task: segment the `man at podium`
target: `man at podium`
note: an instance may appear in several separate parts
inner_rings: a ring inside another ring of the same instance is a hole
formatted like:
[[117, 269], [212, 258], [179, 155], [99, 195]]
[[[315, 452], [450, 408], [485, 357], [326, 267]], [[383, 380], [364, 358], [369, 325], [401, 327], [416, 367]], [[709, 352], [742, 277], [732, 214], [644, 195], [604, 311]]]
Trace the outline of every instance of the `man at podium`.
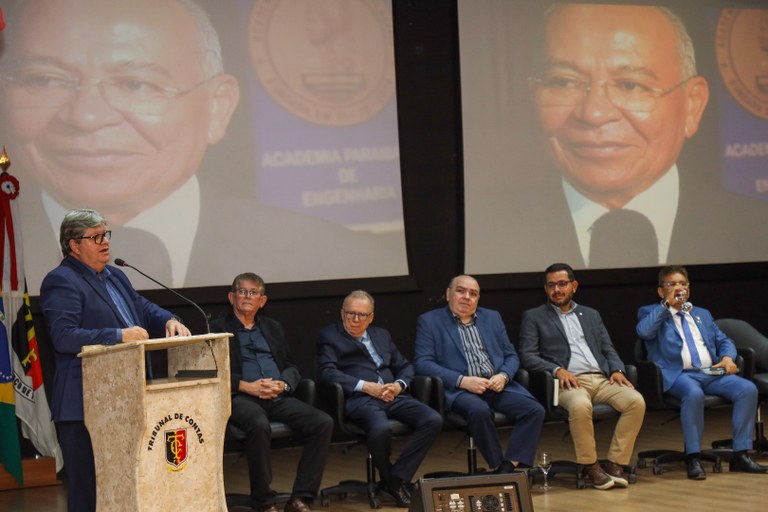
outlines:
[[235, 277], [227, 297], [234, 310], [225, 317], [215, 320], [211, 325], [212, 332], [230, 332], [235, 334], [230, 343], [232, 406], [230, 422], [247, 433], [246, 456], [248, 461], [252, 507], [263, 512], [278, 512], [275, 492], [271, 489], [272, 473], [270, 458], [270, 421], [283, 422], [304, 439], [305, 445], [298, 465], [290, 499], [284, 508], [284, 512], [308, 512], [320, 486], [328, 450], [333, 432], [333, 421], [329, 415], [291, 395], [301, 381], [301, 376], [292, 358], [281, 324], [274, 320], [257, 314], [267, 301], [265, 282], [255, 273], [244, 273]]
[[77, 356], [85, 345], [108, 345], [165, 336], [188, 336], [191, 332], [172, 314], [139, 295], [121, 270], [107, 264], [110, 258], [110, 232], [102, 215], [92, 209], [78, 209], [66, 213], [60, 228], [60, 246], [65, 259], [43, 279], [40, 295], [41, 308], [49, 329], [55, 356], [55, 376], [52, 401], [53, 413], [67, 474], [68, 511], [87, 512], [96, 510], [96, 483], [93, 450], [90, 436], [84, 422], [83, 389], [81, 360]]

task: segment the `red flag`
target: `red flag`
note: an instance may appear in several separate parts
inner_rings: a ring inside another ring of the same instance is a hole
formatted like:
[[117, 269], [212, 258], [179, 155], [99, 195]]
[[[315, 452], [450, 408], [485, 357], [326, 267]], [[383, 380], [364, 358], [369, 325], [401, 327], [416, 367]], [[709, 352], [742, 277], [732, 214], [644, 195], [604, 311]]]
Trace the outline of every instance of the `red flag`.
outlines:
[[21, 232], [17, 223], [19, 219], [16, 202], [20, 189], [18, 180], [7, 172], [10, 162], [3, 147], [0, 163], [3, 171], [0, 175], [0, 272], [2, 276], [2, 300], [5, 313], [2, 319], [8, 338], [12, 340], [10, 354], [15, 395], [15, 415], [21, 422], [22, 434], [31, 441], [41, 455], [55, 457], [57, 471], [62, 468], [63, 462], [43, 384], [40, 360], [24, 275], [23, 265]]

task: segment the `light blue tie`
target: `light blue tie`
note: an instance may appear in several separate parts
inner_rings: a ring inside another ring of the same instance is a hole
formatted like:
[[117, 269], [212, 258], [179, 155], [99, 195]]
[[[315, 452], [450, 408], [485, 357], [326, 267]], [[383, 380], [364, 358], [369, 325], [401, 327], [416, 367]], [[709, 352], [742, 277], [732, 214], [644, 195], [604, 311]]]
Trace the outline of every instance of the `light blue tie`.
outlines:
[[696, 368], [701, 368], [702, 363], [691, 331], [686, 319], [684, 312], [681, 311], [676, 314], [680, 316], [686, 344], [689, 350], [691, 357], [692, 366]]
[[[378, 373], [378, 369], [383, 365], [383, 360], [374, 347], [371, 339], [367, 336], [363, 336], [360, 340], [364, 345], [368, 351], [370, 355], [376, 366], [377, 375]], [[384, 384], [383, 379], [379, 375], [378, 380], [378, 384]]]

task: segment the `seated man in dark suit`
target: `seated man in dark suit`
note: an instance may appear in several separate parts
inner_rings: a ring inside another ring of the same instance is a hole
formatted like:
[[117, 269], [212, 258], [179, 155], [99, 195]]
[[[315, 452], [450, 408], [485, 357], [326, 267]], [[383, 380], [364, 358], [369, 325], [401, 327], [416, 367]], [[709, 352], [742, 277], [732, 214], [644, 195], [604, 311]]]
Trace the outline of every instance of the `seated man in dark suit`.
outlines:
[[[448, 306], [422, 314], [418, 320], [415, 349], [415, 365], [420, 374], [438, 376], [444, 382], [446, 407], [466, 417], [469, 430], [486, 462], [498, 473], [508, 473], [519, 467], [532, 467], [545, 414], [544, 409], [529, 392], [513, 379], [519, 367], [519, 358], [507, 335], [501, 316], [497, 311], [478, 307], [480, 286], [472, 276], [461, 275], [452, 279], [446, 291]], [[515, 425], [508, 442], [506, 450], [502, 451], [494, 419], [495, 410], [514, 420]]]
[[265, 282], [254, 273], [244, 273], [235, 277], [228, 298], [233, 308], [232, 313], [212, 323], [211, 330], [215, 332], [230, 332], [236, 335], [230, 340], [230, 352], [232, 407], [230, 422], [247, 433], [246, 452], [248, 463], [253, 508], [266, 512], [277, 512], [275, 491], [271, 490], [272, 472], [270, 458], [270, 421], [283, 422], [305, 439], [305, 444], [298, 464], [290, 500], [285, 506], [285, 512], [308, 512], [320, 486], [328, 449], [333, 431], [333, 421], [329, 415], [291, 395], [301, 381], [301, 376], [292, 358], [282, 327], [277, 321], [257, 314], [267, 301]]
[[[407, 507], [410, 503], [410, 481], [442, 428], [442, 419], [436, 411], [412, 397], [407, 391], [414, 374], [413, 366], [398, 350], [386, 329], [370, 326], [374, 316], [374, 300], [366, 291], [358, 290], [350, 293], [344, 300], [341, 312], [341, 322], [327, 326], [319, 332], [317, 343], [317, 377], [320, 382], [333, 382], [341, 384], [346, 397], [346, 415], [367, 432], [367, 447], [382, 478], [380, 487], [394, 497], [398, 506]], [[387, 418], [393, 418], [410, 426], [413, 432], [395, 463], [390, 462], [391, 448], [391, 434]]]
[[[523, 367], [531, 371], [544, 371], [552, 373], [559, 382], [559, 404], [569, 413], [569, 426], [575, 449], [577, 462], [585, 466], [585, 472], [593, 487], [603, 490], [617, 485], [623, 487], [629, 486], [622, 467], [630, 463], [636, 438], [644, 420], [645, 400], [624, 375], [625, 367], [613, 345], [599, 313], [595, 310], [574, 302], [573, 297], [578, 287], [572, 268], [563, 262], [548, 266], [545, 272], [544, 289], [549, 302], [523, 313], [520, 332], [520, 355]], [[608, 463], [605, 471], [598, 462], [592, 415], [592, 402], [607, 403], [620, 412], [608, 452]]]
[[[733, 453], [730, 458], [729, 467], [730, 472], [768, 473], [768, 467], [759, 465], [746, 454], [753, 446], [752, 438], [755, 420], [758, 393], [754, 383], [737, 375], [738, 369], [734, 361], [737, 356], [735, 344], [717, 327], [709, 310], [690, 304], [690, 284], [687, 271], [683, 266], [671, 265], [660, 269], [657, 292], [661, 302], [641, 307], [638, 312], [637, 334], [644, 341], [648, 359], [660, 365], [663, 383], [663, 390], [681, 401], [680, 417], [688, 466], [687, 475], [689, 479], [702, 480], [707, 478], [699, 460], [704, 424], [704, 398], [707, 394], [721, 396], [733, 402]], [[709, 367], [723, 371], [720, 375], [712, 375]]]

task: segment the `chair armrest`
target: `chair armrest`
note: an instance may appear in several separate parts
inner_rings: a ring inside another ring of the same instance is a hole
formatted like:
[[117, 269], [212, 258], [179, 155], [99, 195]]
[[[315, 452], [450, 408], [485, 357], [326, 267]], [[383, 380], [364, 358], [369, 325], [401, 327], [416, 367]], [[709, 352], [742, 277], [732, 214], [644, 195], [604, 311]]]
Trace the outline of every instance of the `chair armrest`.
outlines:
[[668, 407], [664, 399], [663, 392], [663, 380], [660, 368], [655, 362], [645, 361], [636, 361], [638, 377], [637, 376], [638, 383], [636, 387], [643, 396], [647, 404], [649, 409], [667, 409]]
[[431, 405], [433, 390], [432, 392], [433, 381], [431, 377], [424, 375], [416, 375], [413, 379], [410, 386], [410, 394], [419, 401], [428, 405]]
[[535, 371], [530, 373], [530, 390], [532, 394], [536, 399], [544, 408], [549, 419], [553, 419], [562, 420], [564, 412], [562, 408], [554, 406], [553, 402], [554, 398], [555, 383], [555, 379], [551, 372], [547, 371]]
[[319, 385], [319, 391], [318, 396], [321, 409], [331, 416], [337, 428], [342, 429], [345, 423], [345, 397], [341, 384], [334, 382], [327, 382]]
[[531, 385], [530, 378], [530, 374], [527, 370], [523, 368], [519, 368], [517, 372], [514, 377], [514, 380], [517, 382], [527, 390], [530, 390]]
[[[752, 381], [754, 375], [756, 372], [756, 353], [754, 349], [750, 347], [737, 347], [737, 359], [735, 362], [740, 370], [740, 375]], [[742, 358], [742, 364], [739, 364], [738, 359]]]
[[637, 388], [638, 382], [638, 371], [636, 366], [631, 364], [625, 364], [625, 375], [635, 388]]
[[432, 395], [430, 399], [430, 406], [438, 412], [443, 417], [445, 417], [445, 391], [444, 384], [441, 378], [437, 376], [431, 376], [432, 384]]
[[299, 383], [295, 391], [294, 396], [300, 400], [310, 405], [314, 405], [317, 397], [316, 385], [314, 380], [307, 378], [302, 378]]

